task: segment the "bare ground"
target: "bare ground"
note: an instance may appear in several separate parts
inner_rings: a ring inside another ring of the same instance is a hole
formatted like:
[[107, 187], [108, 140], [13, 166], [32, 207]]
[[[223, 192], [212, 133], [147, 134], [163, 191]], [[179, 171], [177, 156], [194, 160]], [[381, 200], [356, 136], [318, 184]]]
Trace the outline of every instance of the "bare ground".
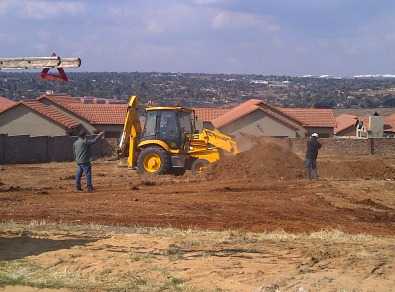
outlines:
[[211, 229], [215, 230], [238, 229], [255, 232], [281, 230], [289, 232], [311, 232], [332, 228], [351, 233], [364, 233], [380, 235], [395, 235], [395, 181], [388, 179], [347, 179], [347, 177], [334, 179], [325, 178], [314, 182], [301, 179], [296, 180], [266, 179], [255, 180], [250, 178], [239, 180], [208, 180], [187, 175], [182, 177], [169, 176], [150, 178], [141, 178], [133, 171], [118, 167], [115, 162], [97, 162], [94, 166], [95, 193], [79, 193], [74, 191], [73, 179], [74, 167], [72, 163], [54, 163], [42, 165], [21, 165], [5, 166], [1, 172], [0, 201], [0, 217], [4, 220], [12, 220], [20, 222], [28, 222], [32, 220], [45, 220], [49, 222], [118, 225], [132, 225]]
[[[390, 177], [368, 177], [365, 172], [344, 173], [336, 175], [335, 171], [344, 159], [324, 158], [319, 165], [333, 165], [322, 170], [323, 179], [312, 182], [302, 179], [256, 179], [252, 177], [216, 180], [193, 176], [141, 178], [134, 172], [117, 166], [115, 162], [100, 161], [94, 164], [95, 193], [74, 193], [73, 181], [74, 167], [73, 163], [54, 163], [39, 165], [15, 165], [3, 166], [0, 172], [0, 215], [4, 223], [0, 227], [0, 285], [4, 291], [35, 291], [28, 287], [71, 290], [152, 291], [392, 291], [395, 286], [394, 266], [395, 262], [395, 181]], [[375, 163], [372, 157], [366, 157], [367, 162]], [[394, 165], [393, 160], [386, 159], [385, 163]]]
[[[115, 291], [391, 291], [395, 284], [394, 268], [395, 260], [394, 237], [376, 237], [365, 235], [348, 235], [338, 231], [324, 231], [308, 234], [293, 235], [282, 232], [270, 233], [249, 233], [234, 231], [223, 232], [144, 228], [120, 228], [96, 226], [35, 225], [25, 226], [10, 224], [1, 225], [0, 256], [2, 260], [0, 268], [0, 280], [5, 284], [29, 285], [34, 287], [65, 288], [72, 290]], [[22, 286], [8, 286], [4, 291], [17, 291]], [[16, 274], [20, 278], [12, 282], [9, 278]]]

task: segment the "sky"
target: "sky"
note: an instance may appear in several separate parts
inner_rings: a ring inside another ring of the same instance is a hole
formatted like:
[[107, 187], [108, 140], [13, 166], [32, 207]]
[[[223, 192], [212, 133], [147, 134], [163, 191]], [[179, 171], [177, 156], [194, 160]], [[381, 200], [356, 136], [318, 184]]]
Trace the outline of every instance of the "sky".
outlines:
[[47, 56], [54, 52], [63, 57], [82, 57], [81, 71], [118, 71], [226, 73], [243, 73], [283, 75], [326, 74], [341, 76], [349, 76], [359, 74], [395, 74], [395, 0], [390, 0], [0, 0], [0, 57], [37, 56]]

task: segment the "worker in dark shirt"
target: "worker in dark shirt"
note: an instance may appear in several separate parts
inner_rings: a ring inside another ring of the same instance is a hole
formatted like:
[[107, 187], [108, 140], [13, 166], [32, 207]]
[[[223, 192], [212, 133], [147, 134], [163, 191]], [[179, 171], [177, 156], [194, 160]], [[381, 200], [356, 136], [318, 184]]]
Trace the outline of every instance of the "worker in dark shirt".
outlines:
[[73, 151], [75, 160], [77, 164], [77, 170], [75, 182], [77, 191], [82, 191], [81, 184], [81, 178], [84, 173], [87, 181], [87, 192], [93, 192], [92, 178], [91, 155], [91, 146], [97, 142], [97, 141], [103, 137], [104, 133], [102, 132], [93, 139], [87, 139], [85, 130], [81, 130], [78, 136], [78, 139], [74, 142], [73, 147]]
[[321, 147], [321, 145], [318, 141], [318, 136], [320, 136], [316, 133], [313, 133], [307, 143], [307, 147], [305, 159], [305, 166], [307, 170], [307, 175], [309, 179], [317, 179], [318, 177], [317, 165], [316, 161], [318, 156], [318, 152]]

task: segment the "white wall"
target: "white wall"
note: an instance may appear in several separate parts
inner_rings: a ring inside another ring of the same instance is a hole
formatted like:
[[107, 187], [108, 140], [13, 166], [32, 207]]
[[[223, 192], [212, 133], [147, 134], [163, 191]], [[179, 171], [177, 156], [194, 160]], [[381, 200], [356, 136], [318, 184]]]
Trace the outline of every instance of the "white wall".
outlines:
[[53, 122], [43, 117], [24, 105], [20, 105], [0, 114], [0, 134], [7, 134], [11, 136], [19, 135], [42, 136], [62, 136], [67, 135], [66, 130], [60, 126]]
[[236, 120], [225, 126], [220, 128], [219, 130], [236, 138], [238, 142], [240, 150], [243, 151], [248, 150], [254, 142], [254, 138], [265, 137], [283, 137], [296, 138], [298, 135], [302, 137], [304, 136], [305, 130], [301, 128], [297, 130], [293, 129], [274, 119], [262, 111], [258, 109], [249, 114], [237, 120]]

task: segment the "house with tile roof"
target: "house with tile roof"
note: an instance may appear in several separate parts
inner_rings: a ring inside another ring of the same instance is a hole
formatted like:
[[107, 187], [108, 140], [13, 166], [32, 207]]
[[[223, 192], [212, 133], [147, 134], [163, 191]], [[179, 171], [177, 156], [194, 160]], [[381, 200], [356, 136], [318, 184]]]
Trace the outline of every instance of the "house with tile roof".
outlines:
[[7, 134], [10, 136], [24, 135], [37, 136], [55, 136], [76, 135], [81, 128], [81, 124], [56, 109], [56, 107], [46, 105], [35, 100], [29, 101], [17, 102], [0, 113], [0, 134]]
[[202, 127], [210, 129], [214, 128], [213, 124], [212, 126], [212, 121], [221, 116], [231, 109], [232, 108], [225, 108], [205, 107], [196, 107], [198, 108], [193, 108], [194, 111], [197, 119], [202, 123]]
[[359, 118], [355, 115], [349, 114], [342, 114], [336, 117], [335, 135], [338, 136], [356, 136], [356, 131], [355, 126], [356, 122]]
[[313, 109], [279, 108], [270, 105], [261, 100], [255, 99], [251, 99], [235, 107], [212, 121], [213, 125], [220, 130], [230, 135], [237, 137], [260, 137], [264, 136], [275, 137], [288, 137], [293, 138], [304, 137], [316, 131], [322, 137], [332, 137], [334, 132], [335, 122], [333, 111], [329, 109]]
[[12, 106], [16, 104], [16, 102], [5, 97], [0, 96], [0, 112], [1, 112]]
[[114, 103], [82, 103], [79, 99], [66, 95], [43, 95], [36, 100], [44, 104], [53, 106], [63, 113], [81, 124], [86, 129], [88, 133], [105, 132], [105, 136], [108, 138], [119, 138], [123, 129], [124, 121], [126, 115], [127, 107], [127, 103], [120, 104]]
[[334, 134], [334, 129], [336, 125], [336, 122], [333, 110], [331, 109], [309, 108], [278, 108], [287, 115], [302, 123], [302, 125], [307, 131], [307, 135], [309, 136], [313, 133], [319, 133], [320, 137], [325, 138], [332, 137]]
[[393, 114], [384, 117], [384, 132], [386, 136], [391, 137], [395, 137], [395, 114]]
[[[364, 137], [369, 137], [368, 133], [370, 128], [370, 121], [369, 116], [365, 116], [359, 117], [355, 115], [347, 114], [342, 114], [338, 116], [337, 115], [336, 120], [335, 135], [339, 137], [356, 137], [356, 129], [355, 125], [357, 120], [362, 121], [364, 128], [365, 133]], [[379, 118], [383, 120], [381, 125], [382, 127], [382, 133], [384, 137], [395, 137], [395, 114], [391, 114], [393, 115], [383, 116], [384, 117], [379, 116]]]

